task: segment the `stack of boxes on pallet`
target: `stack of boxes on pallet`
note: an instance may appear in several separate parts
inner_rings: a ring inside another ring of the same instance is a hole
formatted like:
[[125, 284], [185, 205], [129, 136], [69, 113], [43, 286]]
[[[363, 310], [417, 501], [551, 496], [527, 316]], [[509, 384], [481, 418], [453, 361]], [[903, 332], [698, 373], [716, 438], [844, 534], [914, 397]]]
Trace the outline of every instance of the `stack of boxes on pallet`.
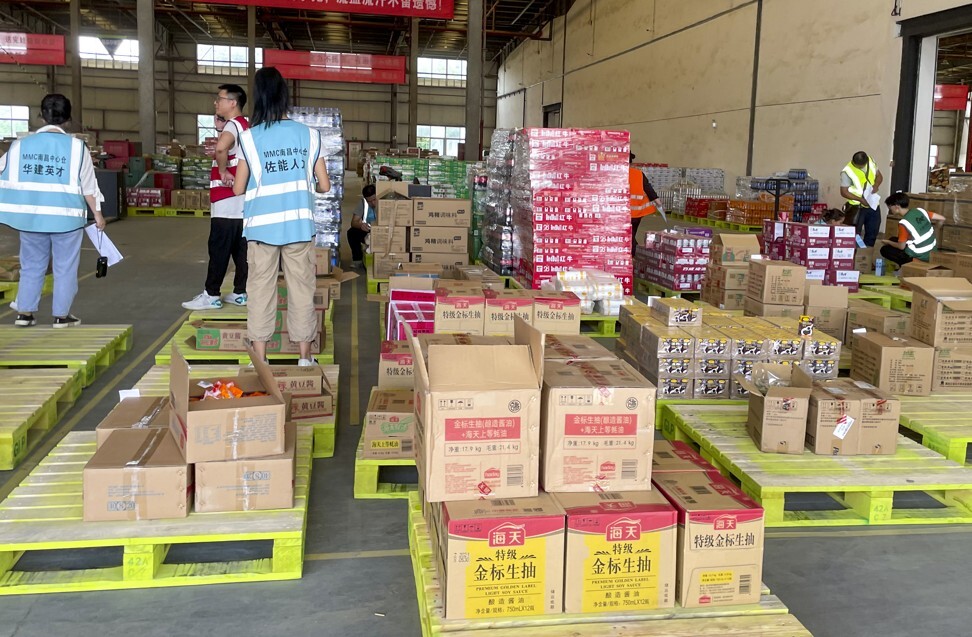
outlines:
[[825, 284], [849, 287], [851, 292], [858, 292], [860, 272], [857, 268], [855, 259], [856, 231], [854, 227], [841, 225], [835, 226], [766, 220], [763, 224], [763, 254], [773, 261], [789, 261], [806, 269], [806, 280]]
[[372, 227], [370, 238], [374, 261], [372, 276], [377, 279], [386, 279], [405, 263], [438, 265], [446, 272], [454, 271], [456, 267], [468, 264], [468, 237], [471, 220], [471, 201], [467, 199], [448, 199], [411, 196], [409, 184], [394, 182], [378, 182], [377, 222]]
[[[281, 390], [306, 391], [308, 387], [323, 389], [326, 384], [322, 368], [286, 368], [280, 376], [254, 355], [254, 369], [241, 369], [239, 375], [190, 381], [189, 365], [173, 345], [168, 398], [128, 398], [118, 405], [97, 428], [98, 449], [83, 469], [83, 514], [85, 521], [128, 521], [186, 517], [192, 508], [199, 513], [287, 508], [293, 507], [296, 446], [296, 429], [287, 412], [290, 395]], [[224, 393], [218, 398], [211, 397], [218, 387], [226, 387], [231, 383], [237, 391]]]
[[723, 310], [743, 310], [748, 284], [748, 263], [750, 259], [760, 254], [760, 246], [755, 236], [747, 234], [723, 234], [716, 235], [710, 245], [710, 260], [703, 277], [702, 300], [707, 303]]
[[634, 261], [635, 277], [674, 291], [698, 291], [702, 289], [703, 277], [710, 260], [711, 229], [699, 229], [699, 231], [648, 233], [645, 237], [644, 245], [637, 245]]

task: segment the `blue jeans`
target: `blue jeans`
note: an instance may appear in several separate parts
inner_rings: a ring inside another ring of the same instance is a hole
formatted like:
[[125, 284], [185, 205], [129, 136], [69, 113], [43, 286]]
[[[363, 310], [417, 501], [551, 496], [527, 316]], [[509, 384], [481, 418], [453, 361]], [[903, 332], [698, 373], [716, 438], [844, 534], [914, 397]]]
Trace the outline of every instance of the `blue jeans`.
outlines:
[[875, 246], [880, 229], [881, 221], [881, 214], [878, 209], [877, 211], [861, 204], [858, 211], [855, 223], [858, 233], [862, 238], [866, 246], [870, 247]]
[[18, 313], [31, 314], [37, 311], [48, 266], [53, 256], [54, 289], [53, 294], [53, 317], [64, 317], [70, 314], [72, 304], [78, 290], [78, 272], [83, 229], [64, 233], [48, 233], [20, 232], [20, 257], [21, 271], [17, 297]]

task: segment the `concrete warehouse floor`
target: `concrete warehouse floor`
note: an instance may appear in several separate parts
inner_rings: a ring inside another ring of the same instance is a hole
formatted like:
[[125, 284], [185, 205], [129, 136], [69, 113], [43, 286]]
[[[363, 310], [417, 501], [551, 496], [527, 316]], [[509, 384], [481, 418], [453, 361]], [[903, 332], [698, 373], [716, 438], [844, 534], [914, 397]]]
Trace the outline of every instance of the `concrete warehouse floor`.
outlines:
[[[137, 634], [147, 637], [189, 633], [223, 636], [272, 635], [332, 637], [418, 637], [420, 633], [406, 534], [405, 501], [353, 501], [352, 493], [354, 454], [360, 432], [359, 423], [375, 377], [378, 347], [377, 308], [365, 300], [365, 280], [361, 278], [346, 285], [335, 312], [336, 358], [342, 369], [336, 457], [315, 461], [303, 580], [290, 582], [0, 598], [0, 637], [91, 636]], [[972, 526], [768, 530], [763, 581], [817, 637], [879, 636], [892, 637], [968, 635], [972, 608], [962, 600], [972, 566], [972, 553], [968, 549]], [[55, 439], [69, 429], [92, 430], [117, 401], [117, 390], [131, 387], [152, 365], [155, 354], [187, 316], [179, 305], [200, 291], [205, 273], [208, 222], [200, 219], [134, 218], [110, 225], [108, 231], [127, 258], [104, 279], [94, 279], [95, 252], [84, 246], [80, 292], [73, 311], [87, 323], [132, 323], [135, 327], [134, 347], [88, 389], [56, 430]], [[102, 549], [23, 559], [39, 568], [96, 566], [118, 557]], [[205, 546], [209, 559], [263, 557], [270, 546], [256, 543], [245, 546]], [[53, 439], [33, 452], [21, 470], [0, 473], [0, 493], [6, 493], [54, 443]], [[17, 235], [0, 226], [0, 255], [17, 252]], [[348, 183], [347, 211], [353, 206], [361, 184], [353, 178]], [[51, 298], [45, 296], [38, 319], [48, 322]], [[0, 322], [13, 322], [13, 313], [2, 308]], [[351, 342], [351, 322], [358, 321], [357, 342]], [[192, 559], [188, 550], [169, 555]]]

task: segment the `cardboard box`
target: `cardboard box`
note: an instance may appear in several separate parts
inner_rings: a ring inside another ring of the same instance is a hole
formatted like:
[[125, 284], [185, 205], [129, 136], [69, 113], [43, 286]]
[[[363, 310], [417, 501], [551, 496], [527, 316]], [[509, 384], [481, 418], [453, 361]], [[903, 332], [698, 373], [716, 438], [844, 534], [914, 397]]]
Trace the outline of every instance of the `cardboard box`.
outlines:
[[[198, 351], [209, 351], [242, 352], [247, 351], [248, 334], [246, 322], [223, 321], [217, 320], [212, 321], [203, 320], [190, 323], [196, 330], [195, 334], [186, 341], [192, 348]], [[267, 353], [299, 353], [299, 345], [291, 341], [287, 335], [278, 331], [271, 336], [266, 346]], [[311, 344], [311, 354], [320, 354], [324, 338], [323, 323], [318, 337]]]
[[[319, 396], [325, 393], [330, 393], [332, 390], [320, 365], [305, 367], [300, 367], [292, 365], [270, 365], [269, 369], [281, 393], [290, 394], [295, 397], [310, 396]], [[241, 373], [253, 373], [250, 369], [241, 369]]]
[[832, 230], [830, 226], [824, 225], [795, 222], [787, 222], [785, 229], [785, 241], [789, 246], [804, 247], [815, 247], [830, 248], [832, 244]]
[[753, 259], [749, 266], [749, 284], [747, 296], [763, 303], [785, 305], [802, 305], [803, 301], [806, 282], [806, 268], [788, 262], [759, 259]]
[[438, 266], [443, 277], [453, 277], [458, 270], [456, 269], [469, 263], [469, 259], [468, 254], [447, 253], [433, 252], [424, 252], [411, 255], [412, 265], [430, 266], [433, 267]]
[[414, 389], [413, 370], [413, 358], [411, 350], [407, 341], [383, 341], [380, 349], [378, 369], [378, 388], [383, 390], [398, 389]]
[[376, 211], [376, 225], [394, 227], [408, 227], [412, 225], [413, 216], [413, 204], [410, 199], [392, 198], [379, 198]]
[[168, 429], [149, 428], [145, 429], [116, 429], [87, 462], [82, 472], [83, 492], [83, 520], [88, 521], [129, 521], [187, 517], [191, 505], [192, 483], [192, 469], [187, 463]]
[[716, 471], [715, 467], [702, 458], [694, 449], [683, 441], [655, 440], [652, 459], [652, 473], [656, 476], [661, 473], [666, 473], [692, 471]]
[[548, 492], [572, 492], [649, 490], [655, 415], [655, 388], [626, 362], [616, 361], [546, 362], [544, 369], [541, 426], [541, 446], [543, 453], [541, 480], [543, 489]]
[[856, 265], [855, 258], [855, 248], [851, 247], [847, 248], [835, 248], [831, 249], [831, 268], [838, 270], [854, 270]]
[[855, 226], [841, 225], [836, 226], [831, 226], [832, 246], [834, 248], [843, 249], [847, 248], [856, 249], [856, 237], [857, 235]]
[[847, 388], [861, 404], [861, 420], [857, 423], [859, 442], [857, 453], [861, 455], [894, 455], [897, 449], [898, 429], [901, 413], [901, 405], [899, 399], [886, 392], [882, 391], [869, 383], [844, 378], [826, 382], [827, 386]]
[[760, 244], [755, 234], [731, 234], [723, 233], [715, 236], [710, 244], [710, 262], [716, 264], [741, 264], [760, 254]]
[[910, 333], [911, 315], [895, 310], [890, 310], [866, 301], [851, 300], [848, 309], [847, 332], [844, 343], [849, 346], [853, 347], [853, 336], [855, 331], [862, 328], [868, 331], [881, 333], [891, 336], [907, 337]]
[[170, 409], [168, 397], [161, 398], [157, 397], [146, 396], [134, 398], [126, 398], [113, 408], [109, 413], [96, 427], [96, 447], [100, 448], [112, 432], [121, 429], [144, 429], [148, 428], [167, 429], [169, 425]]
[[[330, 278], [326, 277], [318, 277], [313, 299], [315, 310], [326, 311], [329, 307], [332, 287], [330, 284]], [[284, 279], [280, 276], [277, 283], [277, 310], [282, 311], [287, 309], [289, 292]]]
[[854, 269], [864, 274], [870, 274], [874, 273], [875, 267], [875, 259], [878, 252], [876, 247], [870, 247], [868, 248], [857, 248], [854, 257]]
[[484, 335], [505, 336], [512, 336], [514, 332], [514, 318], [519, 317], [527, 323], [532, 323], [534, 298], [524, 290], [508, 289], [488, 289], [484, 291], [485, 301], [485, 310], [483, 331]]
[[898, 275], [902, 280], [901, 285], [902, 289], [910, 289], [910, 287], [905, 279], [910, 278], [921, 278], [938, 277], [955, 278], [954, 271], [941, 265], [933, 264], [917, 260], [911, 262], [900, 267]]
[[787, 246], [787, 260], [791, 262], [805, 267], [809, 269], [826, 269], [831, 267], [831, 249], [828, 247], [801, 247]]
[[934, 367], [932, 382], [932, 392], [945, 391], [966, 390], [972, 388], [972, 346], [946, 346], [935, 348]]
[[652, 318], [664, 325], [671, 327], [677, 327], [698, 326], [702, 325], [703, 309], [696, 304], [686, 299], [680, 298], [650, 297], [649, 302]]
[[435, 308], [434, 317], [436, 333], [463, 333], [483, 335], [484, 325], [484, 316], [486, 312], [486, 298], [482, 289], [477, 283], [440, 280], [435, 289]]
[[761, 317], [777, 317], [798, 318], [803, 315], [804, 309], [802, 305], [784, 305], [763, 303], [751, 297], [747, 296], [744, 303], [744, 311], [746, 316]]
[[387, 255], [391, 253], [407, 253], [408, 249], [409, 229], [404, 226], [384, 226], [376, 225], [372, 227], [370, 234], [370, 243], [371, 251], [377, 255]]
[[479, 497], [502, 498], [531, 497], [538, 493], [540, 426], [540, 398], [543, 375], [543, 335], [521, 321], [516, 321], [516, 345], [430, 345], [426, 357], [416, 337], [409, 337], [414, 357], [416, 415], [419, 419], [417, 443], [419, 476], [430, 502], [451, 501]]
[[652, 481], [675, 507], [678, 513], [678, 542], [677, 546], [678, 568], [676, 578], [677, 600], [685, 608], [758, 603], [761, 593], [764, 534], [763, 508], [716, 472], [659, 473]]
[[371, 275], [373, 279], [387, 279], [394, 275], [394, 273], [401, 270], [403, 265], [410, 262], [411, 255], [404, 253], [385, 253], [375, 252], [373, 256]]
[[311, 419], [318, 419], [329, 416], [334, 414], [334, 395], [328, 391], [320, 395], [292, 397], [291, 400], [290, 419], [296, 421]]
[[746, 264], [722, 265], [717, 265], [711, 264], [706, 271], [705, 280], [709, 283], [726, 290], [738, 290], [743, 291], [747, 289], [748, 285], [748, 267]]
[[859, 393], [851, 387], [825, 382], [814, 382], [801, 368], [795, 368], [794, 375], [796, 383], [811, 390], [810, 403], [806, 425], [806, 444], [817, 455], [857, 455], [860, 444], [862, 406]]
[[195, 511], [199, 513], [279, 509], [293, 508], [294, 495], [296, 440], [296, 426], [290, 423], [285, 430], [285, 450], [281, 454], [259, 458], [201, 462], [195, 464]]
[[[789, 365], [773, 364], [757, 364], [754, 368], [752, 381], [740, 374], [733, 379], [749, 392], [748, 403], [747, 430], [760, 452], [801, 455], [804, 451], [809, 403], [811, 390], [807, 388], [793, 385], [793, 367]], [[787, 386], [770, 386], [762, 391], [760, 375], [774, 375], [783, 381]]]
[[483, 345], [487, 346], [498, 345], [509, 345], [514, 344], [514, 340], [507, 337], [493, 336], [485, 336], [465, 334], [421, 334], [416, 336], [420, 345], [423, 357], [427, 359], [429, 352], [429, 348], [434, 345]]
[[548, 292], [544, 291], [534, 293], [532, 327], [545, 334], [564, 334], [568, 335], [580, 333], [580, 318], [581, 314], [580, 299], [572, 292]]
[[674, 607], [676, 562], [677, 514], [675, 509], [662, 494], [656, 491], [629, 491], [617, 493], [562, 493], [554, 496], [566, 513], [567, 527], [564, 605], [564, 613], [584, 613], [623, 612]]
[[[174, 343], [172, 347], [169, 389], [172, 408], [169, 427], [187, 462], [192, 463], [276, 455], [285, 452], [286, 403], [268, 366], [250, 350], [255, 373], [234, 376], [190, 380], [188, 364]], [[269, 395], [217, 400], [196, 400], [206, 392], [198, 383], [217, 380], [230, 380], [245, 392], [262, 392]]]
[[[317, 285], [318, 291], [323, 288], [327, 288], [330, 300], [341, 300], [341, 286], [345, 283], [359, 277], [359, 274], [354, 272], [346, 272], [335, 266], [328, 277], [317, 277]], [[327, 309], [326, 306], [322, 309]]]
[[316, 276], [326, 276], [331, 274], [332, 270], [332, 259], [331, 250], [328, 248], [315, 247], [313, 251], [315, 262], [315, 266]]
[[[441, 517], [438, 521], [439, 551], [442, 557], [442, 604], [446, 619], [525, 616], [563, 613], [563, 599], [565, 534], [565, 512], [551, 495], [541, 493], [536, 497], [445, 502], [439, 508]], [[516, 580], [504, 576], [509, 572], [518, 574]]]
[[972, 284], [968, 279], [931, 277], [903, 279], [913, 290], [910, 336], [924, 343], [935, 346], [956, 345], [972, 345]]
[[924, 396], [930, 394], [934, 367], [934, 348], [910, 338], [888, 336], [873, 332], [855, 333], [854, 339], [851, 377], [871, 384], [890, 394]]
[[544, 357], [546, 361], [555, 361], [564, 362], [584, 360], [604, 360], [613, 361], [617, 360], [616, 355], [591, 337], [579, 335], [558, 335], [550, 334], [545, 337]]
[[[449, 227], [412, 227], [410, 235], [410, 251], [413, 255], [421, 253], [436, 253], [440, 254], [447, 253], [453, 253], [466, 254], [468, 250], [468, 232], [467, 228]], [[467, 264], [468, 260], [462, 264]]]
[[385, 390], [374, 388], [371, 393], [364, 422], [362, 458], [370, 459], [393, 458], [411, 459], [415, 457], [414, 443], [415, 433], [415, 412], [414, 393], [411, 389]]
[[844, 340], [846, 329], [848, 298], [848, 288], [840, 286], [811, 285], [806, 287], [804, 312], [813, 318], [815, 329], [823, 332], [839, 340]]
[[703, 291], [702, 300], [718, 308], [725, 310], [743, 310], [746, 296], [746, 292], [741, 290], [728, 290], [705, 287]]
[[468, 228], [471, 224], [472, 217], [471, 212], [473, 203], [467, 199], [429, 198], [413, 198], [413, 218], [412, 225], [419, 227], [425, 226], [458, 227]]

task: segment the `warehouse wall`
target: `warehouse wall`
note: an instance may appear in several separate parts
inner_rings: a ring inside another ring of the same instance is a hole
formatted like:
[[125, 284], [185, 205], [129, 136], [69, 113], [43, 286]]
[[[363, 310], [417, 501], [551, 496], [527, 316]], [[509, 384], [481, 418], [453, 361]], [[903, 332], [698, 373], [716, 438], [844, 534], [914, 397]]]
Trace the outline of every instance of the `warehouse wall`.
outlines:
[[[363, 141], [365, 146], [387, 147], [391, 138], [391, 87], [387, 85], [311, 82], [302, 80], [298, 87], [297, 105], [340, 107], [344, 117], [346, 139]], [[138, 138], [138, 84], [136, 71], [97, 69], [84, 67], [82, 71], [84, 92], [84, 124], [97, 134], [99, 139]], [[175, 112], [175, 138], [184, 143], [196, 143], [196, 115], [213, 112], [213, 97], [219, 84], [233, 82], [246, 87], [246, 76], [223, 76], [197, 73], [194, 43], [178, 46], [178, 54], [184, 59], [174, 64]], [[1, 103], [27, 105], [38, 112], [40, 101], [47, 91], [46, 67], [2, 65], [0, 69]], [[436, 88], [419, 86], [418, 124], [463, 126], [465, 122], [465, 89]], [[168, 140], [168, 100], [166, 62], [156, 61], [156, 97], [158, 142]], [[496, 80], [494, 73], [484, 81], [484, 137], [487, 145], [494, 126], [496, 114]], [[399, 86], [399, 119], [398, 142], [404, 148], [408, 139], [408, 86]], [[70, 69], [65, 67], [56, 69], [56, 90], [70, 95]]]
[[891, 17], [891, 0], [860, 0], [850, 3], [837, 0], [763, 0], [755, 104], [752, 95], [759, 1], [753, 0], [709, 0], [705, 3], [676, 0], [577, 0], [567, 16], [549, 25], [550, 42], [526, 42], [507, 57], [499, 72], [497, 123], [498, 127], [541, 125], [544, 104], [562, 102], [564, 126], [628, 129], [632, 134], [632, 147], [639, 159], [676, 165], [726, 168], [728, 189], [733, 189], [735, 176], [746, 174], [750, 147], [750, 119], [754, 114], [752, 173], [764, 174], [793, 167], [807, 167], [822, 183], [822, 196], [833, 205], [840, 203], [838, 173], [856, 149], [870, 152], [884, 172], [889, 174], [901, 55], [896, 22], [962, 5], [958, 0], [903, 1], [903, 16]]

